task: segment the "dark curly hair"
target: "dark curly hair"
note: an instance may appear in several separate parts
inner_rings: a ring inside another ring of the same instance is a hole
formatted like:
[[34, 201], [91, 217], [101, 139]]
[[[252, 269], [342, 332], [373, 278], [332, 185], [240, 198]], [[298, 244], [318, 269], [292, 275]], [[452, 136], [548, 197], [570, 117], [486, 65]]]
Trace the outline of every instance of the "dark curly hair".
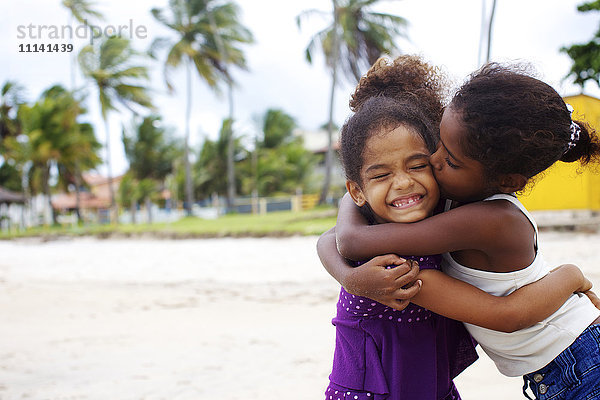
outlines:
[[441, 72], [415, 56], [404, 55], [392, 61], [381, 57], [361, 79], [350, 101], [350, 107], [354, 114], [348, 118], [341, 130], [340, 147], [341, 160], [347, 179], [362, 185], [360, 173], [363, 165], [363, 155], [367, 140], [374, 135], [382, 132], [388, 132], [402, 125], [411, 129], [422, 138], [430, 152], [435, 151], [439, 135], [439, 125], [443, 109], [444, 88], [445, 78]]
[[528, 179], [533, 177], [548, 168], [557, 161], [571, 162], [579, 161], [584, 165], [592, 161], [598, 161], [600, 154], [600, 142], [596, 132], [587, 124], [581, 121], [575, 121], [581, 129], [580, 137], [575, 146], [569, 149], [571, 137], [571, 115], [563, 99], [551, 86], [531, 76], [526, 65], [503, 65], [496, 63], [489, 63], [473, 73], [452, 98], [449, 107], [460, 116], [465, 128], [465, 136], [461, 142], [465, 155], [481, 163], [488, 178], [493, 179], [500, 174], [517, 173]]

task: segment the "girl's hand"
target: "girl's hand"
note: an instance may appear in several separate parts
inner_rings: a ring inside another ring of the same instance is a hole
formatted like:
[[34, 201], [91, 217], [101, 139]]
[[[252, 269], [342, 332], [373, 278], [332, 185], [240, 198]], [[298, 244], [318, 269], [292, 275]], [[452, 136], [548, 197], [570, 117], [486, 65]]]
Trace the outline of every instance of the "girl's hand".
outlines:
[[595, 293], [590, 290], [586, 290], [588, 291], [583, 292], [590, 300], [594, 306], [598, 309], [600, 309], [600, 299]]
[[[352, 272], [344, 279], [343, 286], [350, 293], [370, 298], [376, 301], [398, 310], [402, 310], [409, 304], [411, 299], [420, 291], [422, 285], [421, 281], [416, 279], [419, 272], [418, 263], [415, 261], [403, 259], [393, 254], [390, 254], [376, 257], [358, 267], [353, 268]], [[385, 268], [391, 265], [395, 265], [395, 268]]]
[[585, 294], [591, 290], [593, 286], [592, 282], [584, 276], [583, 277], [583, 282], [582, 286], [575, 292], [580, 292]]
[[582, 285], [577, 291], [582, 293], [586, 295], [592, 303], [597, 309], [600, 309], [600, 299], [591, 289], [593, 285], [591, 281], [584, 276], [583, 279], [584, 279], [584, 283]]
[[583, 275], [582, 271], [576, 266], [572, 264], [564, 264], [552, 270], [551, 272], [555, 272], [560, 269], [567, 270], [573, 276], [579, 276], [581, 281], [581, 285], [574, 291], [577, 293], [581, 293], [585, 294], [596, 308], [600, 309], [600, 299], [595, 293], [591, 291], [593, 285], [591, 281]]

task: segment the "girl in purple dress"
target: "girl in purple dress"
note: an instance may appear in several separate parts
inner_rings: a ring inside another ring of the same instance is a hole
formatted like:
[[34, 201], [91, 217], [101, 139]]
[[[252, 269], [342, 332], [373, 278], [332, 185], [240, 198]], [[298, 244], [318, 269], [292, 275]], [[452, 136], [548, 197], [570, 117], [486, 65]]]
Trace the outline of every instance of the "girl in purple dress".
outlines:
[[[347, 180], [346, 185], [351, 198], [371, 224], [390, 222], [413, 223], [434, 215], [439, 203], [439, 190], [429, 163], [430, 155], [436, 150], [439, 123], [442, 114], [441, 85], [437, 70], [415, 57], [403, 56], [390, 63], [385, 60], [378, 61], [361, 80], [351, 101], [351, 107], [355, 112], [342, 127], [340, 153]], [[413, 399], [418, 400], [461, 399], [452, 380], [477, 358], [472, 340], [461, 323], [437, 314], [417, 305], [393, 300], [386, 305], [351, 293], [342, 287], [333, 323], [336, 327], [336, 345], [330, 383], [325, 392], [326, 399], [386, 400]], [[460, 320], [502, 331], [513, 331], [530, 325], [555, 312], [574, 290], [586, 291], [591, 285], [573, 265], [563, 266], [536, 283], [505, 297], [495, 297], [465, 283], [449, 277], [439, 272], [441, 256], [401, 257], [389, 255], [375, 258], [367, 263], [384, 269], [398, 267], [398, 279], [407, 284], [404, 295], [409, 298], [420, 286], [420, 281], [413, 282], [416, 270], [406, 273], [405, 260], [417, 262], [421, 270], [431, 270], [435, 278], [427, 281], [441, 289], [435, 306], [436, 311]], [[340, 262], [340, 255], [319, 251], [325, 265]], [[332, 246], [327, 240], [333, 235], [324, 235], [318, 246]], [[521, 312], [526, 303], [528, 312], [516, 319], [517, 312]], [[546, 293], [551, 286], [553, 290], [550, 296]]]

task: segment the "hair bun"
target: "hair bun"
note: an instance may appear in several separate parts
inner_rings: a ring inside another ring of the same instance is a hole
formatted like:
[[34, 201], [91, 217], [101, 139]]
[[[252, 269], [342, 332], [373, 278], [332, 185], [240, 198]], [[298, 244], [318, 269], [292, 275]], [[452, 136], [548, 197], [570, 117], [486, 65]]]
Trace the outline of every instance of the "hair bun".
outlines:
[[386, 57], [380, 57], [360, 80], [350, 100], [350, 110], [357, 111], [369, 98], [382, 96], [398, 100], [410, 98], [417, 98], [430, 116], [437, 121], [441, 120], [444, 100], [447, 93], [448, 82], [440, 69], [423, 61], [421, 57], [414, 55], [403, 55], [391, 60]]
[[560, 159], [560, 161], [568, 163], [578, 161], [583, 165], [585, 165], [592, 161], [596, 162], [600, 161], [600, 140], [593, 129], [587, 123], [580, 121], [572, 121], [571, 128], [571, 137], [566, 149], [565, 152]]

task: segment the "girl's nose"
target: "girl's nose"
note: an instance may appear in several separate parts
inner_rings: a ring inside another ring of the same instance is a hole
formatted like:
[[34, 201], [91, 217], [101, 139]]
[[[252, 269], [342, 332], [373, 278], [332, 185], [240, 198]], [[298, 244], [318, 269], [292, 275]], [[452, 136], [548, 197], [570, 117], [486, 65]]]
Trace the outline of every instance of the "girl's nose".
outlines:
[[433, 169], [438, 171], [442, 169], [442, 163], [441, 150], [440, 152], [441, 147], [439, 145], [437, 151], [432, 154], [430, 158], [430, 163]]
[[395, 178], [394, 183], [395, 187], [399, 189], [405, 189], [411, 187], [414, 183], [413, 179], [412, 178], [409, 174], [397, 174]]

